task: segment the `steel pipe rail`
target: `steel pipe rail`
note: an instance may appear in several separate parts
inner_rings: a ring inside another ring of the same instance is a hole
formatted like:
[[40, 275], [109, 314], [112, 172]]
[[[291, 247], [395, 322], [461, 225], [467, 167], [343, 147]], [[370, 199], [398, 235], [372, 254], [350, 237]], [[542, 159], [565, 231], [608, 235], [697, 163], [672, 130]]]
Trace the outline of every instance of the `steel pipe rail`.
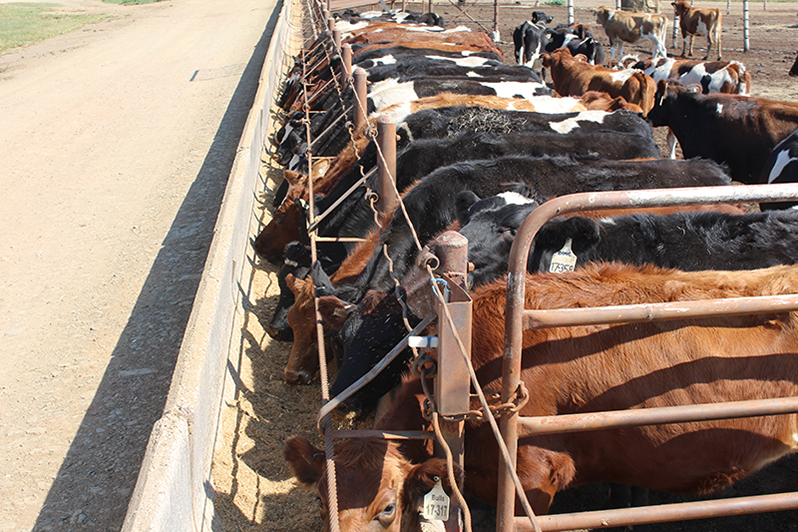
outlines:
[[789, 414], [798, 412], [798, 397], [782, 398], [664, 407], [627, 410], [534, 417], [519, 417], [519, 437], [601, 430], [640, 426], [739, 418]]
[[[658, 506], [554, 515], [539, 516], [537, 519], [541, 529], [548, 532], [587, 529], [599, 529], [619, 526], [623, 524], [636, 525], [667, 522], [681, 520], [710, 518], [722, 516], [734, 516], [767, 512], [798, 509], [798, 493], [787, 493], [716, 500], [662, 505]], [[517, 517], [515, 521], [515, 532], [528, 532], [532, 530], [526, 518]]]
[[[521, 349], [525, 320], [542, 318], [529, 318], [524, 306], [526, 266], [533, 239], [545, 222], [557, 216], [582, 210], [594, 210], [664, 206], [692, 205], [703, 203], [729, 203], [798, 198], [798, 184], [783, 185], [761, 185], [685, 188], [579, 193], [552, 199], [531, 213], [518, 230], [510, 252], [505, 321], [505, 337], [501, 401], [508, 401], [512, 393], [519, 385], [521, 368]], [[514, 526], [514, 509], [515, 491], [510, 472], [515, 470], [517, 461], [518, 423], [518, 413], [508, 412], [501, 417], [501, 431], [510, 454], [511, 464], [499, 463], [497, 530], [504, 531], [512, 530]], [[633, 311], [643, 316], [652, 311], [644, 305]], [[593, 312], [614, 312], [605, 310], [588, 309]], [[729, 298], [724, 304], [733, 304]], [[764, 306], [759, 311], [770, 310]]]
[[652, 303], [633, 305], [624, 305], [594, 308], [577, 308], [532, 310], [528, 309], [523, 312], [523, 323], [526, 330], [562, 326], [570, 326], [676, 320], [692, 318], [706, 318], [717, 315], [729, 316], [751, 314], [765, 310], [775, 312], [786, 312], [798, 310], [798, 293], [789, 295], [763, 296], [705, 300], [684, 302]]

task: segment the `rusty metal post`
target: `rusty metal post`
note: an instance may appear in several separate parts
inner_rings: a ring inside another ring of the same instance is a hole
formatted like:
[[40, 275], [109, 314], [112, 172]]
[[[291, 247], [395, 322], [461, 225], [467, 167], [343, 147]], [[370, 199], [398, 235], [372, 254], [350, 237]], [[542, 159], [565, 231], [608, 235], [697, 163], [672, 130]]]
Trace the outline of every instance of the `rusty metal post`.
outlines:
[[377, 209], [380, 214], [390, 216], [396, 209], [398, 202], [395, 191], [396, 175], [396, 124], [393, 118], [382, 116], [377, 120], [377, 143], [383, 157], [378, 157], [378, 184], [377, 191], [379, 198]]
[[[450, 300], [445, 304], [457, 331], [452, 330], [439, 299], [435, 306], [438, 317], [438, 342], [437, 375], [434, 388], [434, 398], [440, 417], [463, 414], [469, 411], [470, 378], [467, 364], [455, 336], [459, 336], [466, 351], [465, 356], [470, 358], [472, 305], [471, 299], [465, 290], [468, 259], [468, 240], [457, 232], [450, 231], [443, 234], [436, 240], [435, 251], [440, 260], [438, 271], [445, 281]], [[464, 421], [447, 421], [441, 418], [440, 425], [441, 431], [452, 453], [453, 462], [462, 467], [464, 463]], [[457, 503], [450, 506], [450, 517], [447, 523], [446, 531], [460, 531]], [[436, 444], [436, 456], [445, 456], [440, 448]], [[438, 285], [441, 292], [445, 291], [442, 286]]]
[[335, 46], [336, 51], [340, 51], [341, 49], [341, 31], [337, 29], [334, 29], [332, 33], [333, 38], [333, 42]]
[[354, 90], [356, 98], [353, 102], [354, 114], [354, 123], [356, 128], [360, 128], [366, 125], [367, 93], [367, 73], [362, 67], [356, 67], [353, 72], [354, 84]]
[[332, 18], [329, 17], [326, 19], [327, 23], [327, 27], [330, 34], [331, 39], [332, 38], [334, 37], [335, 25], [335, 20]]
[[352, 73], [352, 52], [351, 45], [347, 44], [343, 44], [341, 47], [342, 65], [342, 74], [341, 85], [346, 87], [348, 80]]

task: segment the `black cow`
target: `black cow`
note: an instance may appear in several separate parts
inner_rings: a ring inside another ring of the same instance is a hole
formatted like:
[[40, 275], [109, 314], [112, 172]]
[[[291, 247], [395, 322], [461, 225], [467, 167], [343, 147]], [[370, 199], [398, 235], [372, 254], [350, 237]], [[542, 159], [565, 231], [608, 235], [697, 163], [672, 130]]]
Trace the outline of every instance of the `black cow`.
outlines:
[[398, 143], [403, 146], [413, 139], [426, 138], [441, 138], [465, 129], [482, 132], [491, 131], [502, 131], [555, 132], [564, 134], [579, 130], [585, 132], [610, 129], [616, 131], [638, 134], [642, 136], [653, 136], [651, 126], [637, 114], [629, 111], [604, 112], [598, 111], [559, 113], [535, 113], [501, 110], [478, 107], [453, 106], [444, 108], [423, 110], [410, 115], [397, 122]]
[[[523, 182], [535, 189], [546, 199], [579, 191], [591, 191], [722, 185], [731, 184], [725, 170], [714, 162], [697, 159], [682, 161], [664, 159], [643, 161], [574, 160], [568, 157], [531, 157], [509, 156], [490, 160], [456, 164], [436, 170], [421, 181], [405, 195], [404, 205], [421, 241], [425, 242], [454, 222], [456, 213], [456, 194], [462, 190], [470, 190], [480, 197], [492, 196], [501, 191], [501, 183]], [[408, 270], [416, 254], [411, 232], [404, 217], [399, 211], [392, 219], [382, 236], [382, 241], [387, 244], [394, 274], [401, 278]], [[377, 250], [355, 284], [362, 295], [369, 289], [389, 290], [393, 285], [389, 271], [389, 262], [383, 255], [382, 250]]]
[[[794, 183], [798, 182], [798, 129], [777, 144], [768, 157], [762, 172], [761, 179], [761, 183], [773, 184]], [[760, 206], [762, 210], [781, 209], [787, 209], [797, 206], [798, 202], [784, 201], [778, 202], [761, 202]]]
[[794, 77], [798, 76], [798, 53], [794, 62], [788, 73], [790, 77]]
[[[798, 128], [798, 103], [773, 101], [755, 97], [729, 94], [701, 94], [699, 89], [688, 88], [662, 80], [658, 83], [654, 107], [646, 116], [654, 126], [668, 126], [679, 141], [685, 158], [698, 157], [708, 158], [728, 165], [732, 179], [748, 184], [758, 184], [768, 156], [778, 143]], [[674, 142], [671, 147], [671, 154], [675, 146]]]
[[[782, 211], [735, 214], [711, 212], [685, 212], [666, 215], [638, 214], [595, 220], [577, 216], [549, 220], [536, 235], [528, 264], [529, 272], [569, 270], [588, 262], [617, 261], [639, 265], [648, 264], [685, 270], [743, 270], [798, 263], [798, 212]], [[510, 248], [515, 232], [537, 204], [500, 204], [498, 208], [484, 200], [473, 203], [466, 212], [464, 207], [474, 200], [464, 193], [460, 198], [460, 231], [469, 241], [469, 261], [475, 265], [470, 275], [475, 286], [489, 282], [507, 269]]]
[[[611, 190], [732, 184], [721, 167], [711, 161], [601, 161], [579, 162], [563, 157], [505, 157], [489, 161], [475, 161], [453, 165], [438, 170], [425, 178], [405, 195], [405, 205], [423, 243], [455, 221], [457, 211], [456, 196], [462, 190], [470, 190], [479, 196], [486, 197], [503, 191], [502, 181], [524, 182], [527, 186], [527, 197], [535, 191], [539, 200], [578, 191], [597, 190]], [[324, 319], [331, 327], [340, 329], [339, 337], [344, 346], [344, 360], [331, 391], [336, 395], [365, 373], [406, 333], [401, 321], [393, 313], [400, 304], [393, 292], [393, 284], [380, 248], [376, 252], [355, 285], [334, 289], [319, 270], [313, 280], [331, 295], [324, 298]], [[415, 254], [413, 240], [402, 216], [395, 216], [383, 236], [393, 262], [393, 270], [398, 278], [402, 278]], [[346, 408], [357, 410], [372, 404], [391, 387], [379, 387], [372, 383], [351, 398]], [[392, 378], [400, 373], [408, 358], [408, 354], [399, 357], [386, 375]], [[358, 293], [365, 295], [357, 307], [335, 296], [345, 292], [352, 298]], [[411, 325], [418, 322], [418, 317], [408, 316]]]

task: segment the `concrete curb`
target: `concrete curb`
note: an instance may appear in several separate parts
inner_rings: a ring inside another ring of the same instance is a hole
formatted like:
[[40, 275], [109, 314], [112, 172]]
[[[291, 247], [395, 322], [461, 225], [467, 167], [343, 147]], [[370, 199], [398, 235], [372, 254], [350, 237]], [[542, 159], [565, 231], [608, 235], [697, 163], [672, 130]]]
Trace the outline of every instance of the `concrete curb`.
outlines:
[[122, 530], [126, 532], [152, 531], [175, 532], [197, 532], [211, 529], [213, 518], [213, 491], [210, 472], [219, 422], [225, 371], [230, 349], [237, 349], [241, 341], [242, 303], [248, 296], [247, 289], [255, 259], [250, 244], [252, 229], [257, 223], [254, 201], [257, 195], [264, 142], [271, 120], [270, 108], [284, 69], [282, 54], [290, 29], [291, 1], [283, 3], [265, 58], [258, 89], [239, 144], [214, 231], [214, 236], [184, 337], [163, 415], [154, 426]]

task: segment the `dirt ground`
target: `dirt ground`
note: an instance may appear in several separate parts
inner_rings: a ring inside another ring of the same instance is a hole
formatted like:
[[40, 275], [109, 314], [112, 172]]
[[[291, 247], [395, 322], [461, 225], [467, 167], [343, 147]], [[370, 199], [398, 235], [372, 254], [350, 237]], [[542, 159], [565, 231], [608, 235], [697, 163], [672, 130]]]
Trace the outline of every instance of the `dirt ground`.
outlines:
[[[264, 293], [263, 297], [254, 302], [248, 318], [247, 345], [239, 357], [240, 379], [235, 395], [225, 404], [222, 421], [224, 426], [215, 457], [214, 482], [217, 492], [215, 504], [223, 531], [269, 531], [322, 530], [315, 494], [298, 488], [281, 456], [283, 441], [292, 434], [301, 434], [322, 448], [321, 439], [315, 428], [315, 413], [321, 404], [318, 380], [310, 386], [291, 386], [282, 381], [282, 371], [290, 350], [290, 344], [271, 340], [264, 330], [276, 302], [278, 291], [275, 267], [262, 260], [255, 273], [256, 293]], [[798, 4], [771, 3], [764, 12], [762, 4], [753, 4], [751, 18], [751, 52], [743, 54], [742, 4], [734, 4], [730, 15], [724, 15], [723, 58], [742, 61], [753, 74], [752, 94], [778, 100], [798, 101], [798, 84], [786, 75], [795, 57], [794, 44], [798, 19]], [[795, 511], [769, 514], [656, 525], [654, 531], [721, 531], [742, 532], [754, 529], [787, 531], [798, 530], [798, 515]], [[765, 472], [741, 483], [733, 491], [733, 495], [795, 490], [798, 464], [795, 460], [786, 460], [772, 466]], [[592, 485], [559, 494], [553, 512], [600, 509], [606, 501], [606, 485]], [[529, 16], [534, 4], [516, 2], [500, 6], [500, 36], [506, 41], [502, 46], [506, 63], [512, 64], [512, 29]], [[485, 531], [494, 530], [494, 513], [490, 506], [473, 503], [474, 530]], [[265, 205], [270, 205], [271, 194], [281, 179], [279, 168], [267, 167], [264, 172], [269, 178], [269, 187], [261, 199]], [[449, 28], [460, 22], [457, 8], [450, 3], [437, 5], [435, 11], [443, 15]], [[600, 6], [601, 2], [579, 3], [575, 13], [577, 22], [593, 24], [594, 20], [587, 8]], [[555, 17], [554, 24], [567, 20], [566, 7], [545, 5], [538, 8]], [[492, 6], [478, 6], [467, 11], [476, 20], [492, 20]], [[666, 494], [652, 493], [652, 503], [662, 503], [683, 500]], [[642, 59], [650, 55], [650, 47], [626, 46], [626, 53], [637, 52]], [[699, 7], [725, 7], [725, 4], [698, 2]], [[664, 154], [664, 131], [656, 131]], [[600, 28], [596, 36], [609, 46]], [[268, 208], [264, 214], [264, 224], [270, 219]], [[703, 48], [698, 47], [696, 53], [704, 54]], [[492, 22], [483, 24], [492, 30]], [[674, 53], [669, 39], [669, 53]]]
[[139, 6], [106, 5], [99, 0], [67, 0], [59, 11], [112, 14], [114, 18], [0, 57], [0, 364], [0, 531], [118, 531], [122, 524], [153, 423], [160, 417], [244, 121], [252, 103], [268, 40], [264, 34], [277, 2], [258, 0], [178, 0]]

